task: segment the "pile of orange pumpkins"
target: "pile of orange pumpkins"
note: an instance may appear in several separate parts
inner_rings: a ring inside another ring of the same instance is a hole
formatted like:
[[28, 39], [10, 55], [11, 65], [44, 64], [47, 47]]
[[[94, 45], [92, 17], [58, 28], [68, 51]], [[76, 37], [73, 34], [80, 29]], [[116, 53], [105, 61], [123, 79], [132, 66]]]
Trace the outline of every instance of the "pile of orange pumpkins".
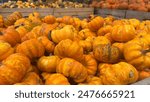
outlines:
[[125, 9], [134, 10], [141, 11], [150, 12], [150, 0], [93, 0], [93, 2], [89, 5], [92, 7], [102, 8], [115, 9]]
[[122, 19], [118, 20], [111, 16], [105, 18], [98, 16], [91, 15], [87, 18], [83, 19], [82, 20], [76, 17], [67, 16], [61, 17], [54, 17], [53, 15], [49, 15], [42, 17], [38, 12], [34, 12], [30, 14], [27, 18], [24, 18], [20, 12], [14, 12], [6, 18], [0, 17], [0, 63], [1, 61], [0, 70], [0, 84], [3, 85], [129, 85], [143, 79], [150, 77], [150, 20], [140, 21], [136, 19]]

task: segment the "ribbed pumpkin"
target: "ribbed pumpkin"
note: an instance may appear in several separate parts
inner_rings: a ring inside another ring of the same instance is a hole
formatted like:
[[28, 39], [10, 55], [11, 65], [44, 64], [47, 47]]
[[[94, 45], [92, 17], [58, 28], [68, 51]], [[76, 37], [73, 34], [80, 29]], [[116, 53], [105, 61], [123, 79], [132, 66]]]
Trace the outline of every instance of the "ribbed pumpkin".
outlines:
[[73, 40], [77, 34], [77, 32], [75, 28], [71, 25], [67, 25], [65, 26], [61, 29], [56, 30], [58, 29], [54, 30], [52, 30], [51, 35], [52, 41], [56, 43], [58, 43], [63, 40], [68, 39], [69, 39]]
[[106, 26], [105, 26], [99, 29], [97, 33], [98, 36], [103, 36], [108, 33], [111, 33], [112, 29], [112, 26], [108, 25]]
[[19, 27], [15, 27], [16, 31], [19, 33], [20, 37], [21, 38], [25, 36], [29, 31], [28, 29], [27, 29], [23, 26], [17, 26]]
[[118, 48], [119, 48], [121, 56], [123, 57], [123, 55], [124, 47], [125, 43], [118, 43], [116, 42], [111, 45], [114, 46]]
[[12, 14], [8, 15], [4, 21], [4, 26], [7, 27], [13, 25], [18, 19], [22, 18], [22, 14], [19, 12], [13, 12]]
[[17, 46], [16, 52], [21, 53], [25, 55], [31, 59], [43, 56], [45, 51], [44, 47], [41, 42], [36, 39], [32, 39], [25, 41], [21, 43], [21, 44]]
[[80, 85], [102, 85], [102, 81], [100, 77], [94, 76], [88, 76], [85, 82], [83, 83], [78, 84]]
[[78, 38], [81, 40], [85, 40], [86, 38], [96, 36], [96, 34], [88, 29], [85, 29], [81, 30], [78, 34]]
[[11, 26], [9, 27], [1, 33], [3, 34], [0, 39], [5, 41], [9, 43], [11, 46], [15, 46], [16, 44], [21, 42], [21, 39], [19, 34], [15, 29], [13, 26]]
[[62, 40], [61, 42], [57, 44], [54, 50], [54, 55], [56, 55], [60, 57], [61, 58], [63, 58], [68, 57], [73, 58], [79, 61], [83, 59], [83, 48], [77, 43], [79, 42], [73, 41], [69, 40], [71, 39], [65, 39], [67, 40]]
[[130, 25], [116, 25], [118, 26], [114, 26], [112, 31], [111, 36], [113, 39], [114, 40], [120, 42], [126, 42], [133, 39], [134, 38], [136, 33], [135, 30], [134, 26]]
[[43, 56], [38, 60], [37, 65], [40, 71], [41, 70], [43, 72], [47, 72], [51, 73], [56, 72], [56, 67], [60, 60], [61, 59], [57, 56]]
[[132, 40], [128, 42], [124, 45], [124, 56], [127, 62], [135, 66], [138, 70], [142, 70], [150, 67], [150, 60], [149, 56], [150, 52], [149, 43], [150, 45], [150, 40], [149, 40], [145, 38], [142, 38], [138, 39]]
[[95, 49], [94, 47], [93, 54], [94, 56], [98, 61], [108, 63], [115, 63], [119, 61], [120, 57], [121, 57], [119, 48], [115, 47], [116, 46], [112, 46], [109, 44], [104, 44], [102, 45], [98, 45]]
[[23, 79], [22, 79], [20, 83], [16, 83], [13, 85], [42, 85], [42, 81], [39, 76], [39, 75], [34, 72], [31, 72], [27, 73]]
[[0, 61], [4, 60], [6, 58], [10, 55], [14, 53], [14, 48], [12, 48], [10, 44], [4, 41], [1, 41], [0, 39]]
[[102, 81], [103, 84], [106, 85], [124, 85], [133, 83], [137, 81], [138, 79], [138, 72], [135, 67], [132, 66], [132, 65], [125, 62], [119, 62], [119, 63], [111, 65], [112, 64], [100, 64], [98, 67], [100, 73], [100, 77]]
[[69, 81], [68, 80], [63, 74], [57, 73], [52, 74], [46, 73], [42, 73], [42, 75], [45, 81], [45, 85], [70, 85]]
[[93, 75], [93, 77], [96, 73], [97, 69], [97, 61], [94, 59], [96, 58], [94, 58], [90, 55], [84, 55], [84, 59], [81, 63], [86, 67], [84, 68], [87, 68], [88, 75]]
[[150, 71], [148, 70], [149, 71], [142, 70], [144, 71], [139, 71], [139, 80], [144, 80], [142, 79], [149, 78], [150, 76]]
[[87, 70], [82, 64], [75, 60], [70, 58], [63, 58], [59, 63], [57, 66], [56, 71], [58, 73], [60, 73], [67, 77], [72, 79], [73, 80], [78, 83], [83, 82], [86, 78], [88, 74], [87, 75]]
[[46, 52], [49, 53], [50, 53], [54, 52], [55, 44], [51, 41], [45, 36], [40, 36], [42, 37], [38, 37], [38, 40], [42, 43], [44, 47]]
[[92, 51], [92, 43], [90, 41], [84, 40], [79, 40], [79, 42], [78, 42], [81, 47], [83, 47], [84, 53], [88, 53], [88, 52]]
[[61, 18], [57, 18], [56, 21], [60, 23], [64, 23], [65, 24], [70, 25], [74, 24], [74, 20], [73, 17], [69, 16], [64, 16]]
[[94, 48], [99, 45], [104, 44], [111, 44], [111, 43], [106, 37], [102, 36], [100, 36], [96, 37], [93, 41], [93, 48]]
[[3, 62], [2, 60], [2, 64], [0, 66], [0, 84], [8, 85], [9, 84], [14, 84], [20, 82], [26, 73], [28, 69], [30, 66], [30, 60], [25, 56], [21, 54], [17, 53], [16, 53], [14, 54], [13, 54], [8, 57]]
[[104, 24], [104, 18], [103, 18], [99, 16], [97, 17], [96, 17], [93, 19], [88, 23], [88, 27], [90, 30], [95, 32], [99, 30], [97, 29], [100, 29]]
[[49, 15], [45, 16], [42, 20], [43, 22], [48, 24], [52, 24], [56, 22], [56, 18], [52, 15]]

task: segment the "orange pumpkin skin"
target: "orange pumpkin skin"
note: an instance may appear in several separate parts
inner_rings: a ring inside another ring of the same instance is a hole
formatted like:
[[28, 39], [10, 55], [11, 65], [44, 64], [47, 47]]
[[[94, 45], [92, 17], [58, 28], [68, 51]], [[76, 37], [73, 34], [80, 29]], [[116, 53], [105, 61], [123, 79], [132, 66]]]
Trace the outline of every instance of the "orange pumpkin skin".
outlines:
[[42, 85], [42, 81], [39, 76], [39, 75], [34, 72], [31, 72], [27, 73], [20, 83], [16, 83], [13, 85]]
[[63, 75], [72, 79], [76, 82], [78, 83], [83, 82], [86, 78], [88, 74], [87, 75], [87, 70], [82, 64], [75, 60], [70, 58], [63, 58], [59, 63], [56, 68], [56, 72], [59, 73], [63, 74]]
[[144, 79], [150, 77], [150, 71], [143, 71], [145, 70], [139, 72], [139, 80], [143, 80]]
[[77, 43], [79, 42], [73, 41], [69, 40], [71, 39], [65, 39], [67, 40], [62, 40], [61, 42], [57, 44], [54, 50], [54, 55], [56, 55], [60, 57], [60, 58], [64, 58], [67, 57], [75, 59], [79, 61], [83, 59], [83, 48]]
[[113, 46], [109, 45], [111, 44], [102, 44], [104, 45], [100, 45], [95, 48], [94, 47], [93, 54], [94, 56], [98, 61], [108, 63], [114, 63], [118, 62], [121, 56], [120, 53], [120, 51], [117, 47]]
[[[70, 85], [70, 84], [67, 78], [62, 74], [58, 73], [50, 74], [46, 73], [42, 73], [45, 78], [45, 85]], [[47, 75], [44, 75], [45, 74]]]
[[56, 22], [56, 18], [52, 15], [49, 15], [45, 16], [42, 20], [43, 22], [48, 24], [52, 24]]
[[22, 18], [22, 14], [19, 12], [13, 12], [12, 14], [8, 15], [4, 21], [4, 26], [7, 27], [13, 25], [18, 19]]
[[112, 26], [108, 25], [107, 25], [103, 27], [98, 30], [97, 35], [99, 36], [103, 36], [108, 33], [111, 33], [112, 29]]
[[150, 61], [149, 54], [150, 56], [149, 46], [150, 40], [149, 40], [145, 38], [141, 38], [139, 39], [135, 39], [126, 43], [124, 46], [124, 54], [125, 60], [129, 63], [133, 65], [139, 70], [143, 70], [150, 67]]
[[112, 43], [114, 43], [115, 42], [111, 36], [111, 33], [108, 33], [103, 36], [105, 37]]
[[21, 53], [25, 55], [31, 59], [43, 56], [45, 51], [44, 47], [41, 42], [40, 42], [36, 39], [32, 39], [25, 41], [18, 45], [16, 49], [16, 52]]
[[101, 78], [96, 76], [88, 76], [85, 82], [83, 83], [78, 84], [80, 85], [103, 85], [102, 82]]
[[64, 26], [62, 29], [58, 30], [60, 29], [56, 30], [52, 30], [51, 35], [52, 41], [56, 43], [58, 43], [63, 40], [68, 39], [69, 39], [73, 40], [77, 34], [77, 32], [75, 28], [71, 25], [68, 25]]
[[23, 26], [20, 26], [16, 28], [16, 31], [19, 33], [20, 37], [21, 38], [26, 35], [29, 31]]
[[99, 45], [104, 44], [111, 44], [111, 43], [106, 37], [102, 36], [100, 36], [96, 37], [93, 41], [93, 49]]
[[3, 34], [1, 38], [0, 39], [5, 41], [9, 43], [10, 44], [12, 45], [10, 46], [15, 46], [16, 44], [21, 42], [21, 39], [19, 34], [15, 29], [13, 26], [11, 26], [9, 27], [1, 33], [3, 33]]
[[118, 26], [114, 26], [112, 31], [111, 36], [113, 39], [114, 40], [120, 42], [126, 42], [133, 39], [134, 38], [136, 33], [135, 30], [134, 26], [130, 25], [124, 25], [120, 26], [122, 25], [116, 25]]
[[56, 67], [60, 60], [61, 59], [57, 56], [43, 56], [38, 60], [37, 65], [40, 71], [44, 72], [48, 72], [51, 73], [56, 72]]
[[3, 60], [1, 65], [0, 68], [0, 84], [8, 85], [9, 84], [14, 84], [20, 82], [22, 78], [23, 78], [27, 71], [30, 66], [30, 60], [25, 56], [19, 53], [14, 53], [16, 54], [13, 54], [8, 57], [4, 60]]
[[79, 43], [79, 45], [83, 47], [84, 53], [88, 53], [88, 52], [92, 51], [92, 43], [90, 41], [82, 40], [81, 40], [77, 43]]
[[74, 19], [70, 16], [64, 16], [61, 18], [57, 18], [56, 21], [60, 23], [63, 23], [68, 25], [72, 25], [74, 23]]
[[42, 43], [44, 47], [46, 52], [50, 53], [54, 52], [55, 44], [51, 41], [45, 36], [40, 36], [42, 37], [38, 37], [38, 40]]
[[84, 68], [87, 68], [88, 75], [93, 75], [93, 77], [96, 73], [97, 69], [97, 61], [90, 55], [84, 55], [84, 59], [81, 63], [86, 67]]
[[97, 67], [99, 67], [100, 75], [100, 77], [102, 81], [103, 84], [106, 85], [124, 85], [133, 83], [137, 81], [138, 79], [138, 72], [135, 67], [132, 66], [132, 65], [125, 62], [120, 62], [112, 65], [110, 64], [101, 64]]
[[0, 15], [0, 27], [3, 27], [4, 25], [4, 20], [2, 15]]
[[89, 37], [96, 36], [96, 34], [88, 29], [84, 29], [82, 30], [78, 33], [78, 37], [80, 40], [84, 40]]
[[120, 51], [121, 56], [123, 57], [123, 52], [125, 43], [116, 43], [118, 42], [114, 43], [113, 42], [112, 46], [118, 47]]
[[93, 19], [88, 23], [88, 27], [90, 30], [95, 32], [99, 30], [97, 29], [100, 29], [104, 24], [104, 18], [103, 18], [99, 16], [97, 17], [96, 17]]
[[0, 61], [4, 60], [6, 58], [10, 55], [14, 53], [14, 48], [12, 48], [10, 44], [4, 41], [1, 41], [0, 39]]

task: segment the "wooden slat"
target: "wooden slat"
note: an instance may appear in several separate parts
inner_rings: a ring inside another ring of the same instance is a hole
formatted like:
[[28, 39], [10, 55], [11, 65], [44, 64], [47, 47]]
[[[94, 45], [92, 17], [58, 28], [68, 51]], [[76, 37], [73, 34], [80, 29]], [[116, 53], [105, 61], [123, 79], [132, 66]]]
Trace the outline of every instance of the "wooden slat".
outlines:
[[105, 16], [111, 15], [115, 17], [124, 18], [125, 18], [126, 14], [126, 10], [122, 10], [110, 9], [95, 9], [95, 12], [93, 12], [97, 15], [107, 15]]
[[128, 10], [126, 13], [126, 18], [136, 18], [142, 20], [148, 20], [149, 19], [150, 21], [150, 12], [148, 12], [136, 11]]

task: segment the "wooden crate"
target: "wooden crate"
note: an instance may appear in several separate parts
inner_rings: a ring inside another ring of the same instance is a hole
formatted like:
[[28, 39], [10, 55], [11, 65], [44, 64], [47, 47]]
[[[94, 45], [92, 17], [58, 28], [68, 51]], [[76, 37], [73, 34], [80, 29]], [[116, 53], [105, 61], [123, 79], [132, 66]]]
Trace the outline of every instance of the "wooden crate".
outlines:
[[81, 18], [85, 18], [89, 16], [90, 14], [94, 14], [94, 8], [67, 8], [69, 9], [65, 8], [54, 8], [54, 16], [59, 17], [65, 16], [65, 15], [78, 17]]
[[126, 10], [122, 10], [110, 9], [102, 9], [96, 8], [94, 12], [96, 16], [97, 15], [104, 17], [111, 15], [119, 19], [124, 18], [125, 18], [126, 14]]
[[150, 12], [145, 12], [139, 11], [127, 10], [126, 13], [126, 18], [136, 18], [140, 20], [150, 20]]
[[0, 14], [4, 16], [2, 17], [6, 17], [12, 13], [16, 11], [21, 12], [24, 17], [28, 16], [30, 12], [31, 13], [35, 11], [40, 13], [42, 15], [40, 16], [45, 16], [49, 14], [52, 14], [53, 16], [54, 11], [53, 13], [53, 8], [10, 8], [12, 9], [8, 8], [1, 8], [0, 10]]

